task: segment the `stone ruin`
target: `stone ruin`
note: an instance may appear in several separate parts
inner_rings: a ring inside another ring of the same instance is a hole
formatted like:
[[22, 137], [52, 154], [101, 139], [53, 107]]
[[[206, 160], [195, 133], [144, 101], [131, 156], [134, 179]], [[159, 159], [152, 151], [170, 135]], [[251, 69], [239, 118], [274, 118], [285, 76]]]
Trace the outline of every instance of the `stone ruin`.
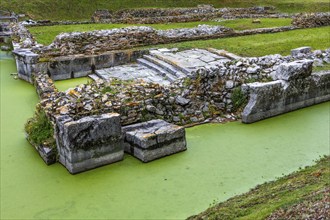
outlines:
[[330, 12], [327, 12], [323, 13], [301, 13], [294, 16], [292, 22], [293, 25], [299, 27], [304, 28], [308, 28], [325, 26], [329, 26], [330, 24]]
[[256, 18], [274, 16], [280, 16], [274, 13], [274, 7], [263, 7], [241, 8], [215, 8], [211, 5], [198, 5], [197, 7], [189, 8], [160, 8], [138, 9], [127, 9], [121, 10], [114, 12], [107, 10], [96, 10], [91, 19], [93, 22], [112, 23], [152, 24], [155, 23], [183, 22], [189, 22], [213, 19], [214, 18], [222, 18], [226, 19], [241, 18]]
[[249, 96], [249, 101], [242, 114], [242, 123], [252, 123], [267, 118], [302, 108], [320, 103], [325, 102], [330, 100], [330, 71], [317, 72], [312, 74], [312, 68], [313, 60], [301, 60], [282, 64], [277, 68], [275, 76], [277, 80], [271, 82], [261, 83], [258, 82], [244, 85], [243, 89]]
[[[292, 56], [275, 55], [256, 58], [242, 58], [224, 51], [214, 49], [202, 50], [197, 49], [186, 52], [162, 49], [145, 52], [137, 51], [131, 60], [131, 54], [136, 52], [108, 51], [138, 46], [145, 43], [149, 44], [173, 42], [196, 39], [206, 39], [215, 37], [234, 36], [290, 30], [296, 27], [289, 27], [251, 30], [237, 32], [220, 26], [201, 26], [191, 29], [155, 30], [148, 27], [138, 27], [80, 33], [71, 33], [59, 35], [52, 44], [46, 47], [35, 42], [32, 35], [27, 31], [19, 31], [25, 27], [19, 25], [12, 28], [15, 30], [14, 42], [17, 65], [20, 77], [35, 83], [38, 94], [42, 100], [39, 105], [56, 125], [56, 139], [60, 162], [72, 173], [77, 173], [107, 164], [122, 160], [124, 151], [146, 162], [178, 152], [186, 150], [185, 132], [183, 128], [168, 122], [182, 125], [208, 122], [215, 118], [225, 117], [231, 120], [239, 119], [240, 106], [236, 106], [235, 95], [242, 90], [251, 98], [242, 115], [242, 121], [248, 123], [305, 106], [329, 100], [329, 72], [311, 74], [299, 65], [311, 67], [312, 61], [302, 60], [309, 57], [318, 65], [329, 61], [329, 50], [312, 52], [307, 48], [302, 48], [292, 51]], [[95, 82], [89, 85], [82, 85], [64, 92], [58, 92], [49, 76], [54, 79], [63, 79], [89, 75], [92, 71]], [[114, 65], [122, 64], [133, 61], [137, 61], [131, 72], [131, 83], [123, 83], [129, 71], [122, 66], [124, 72], [117, 77], [113, 75]], [[56, 162], [57, 152], [45, 146], [35, 146], [47, 164]], [[280, 104], [277, 110], [272, 102], [265, 102], [265, 106], [260, 106], [260, 101], [268, 98]], [[148, 77], [137, 71], [137, 67], [144, 72], [148, 69]], [[288, 73], [291, 66], [298, 66], [293, 73]], [[296, 87], [300, 91], [305, 89], [303, 96], [296, 92]], [[285, 75], [300, 75], [285, 79]], [[48, 74], [32, 75], [40, 71]], [[274, 96], [274, 91], [280, 91], [280, 95]], [[133, 81], [140, 77], [146, 81]], [[112, 129], [114, 132], [97, 132]], [[252, 80], [260, 83], [249, 84]], [[41, 62], [42, 58], [50, 60]], [[59, 56], [62, 52], [66, 56]]]

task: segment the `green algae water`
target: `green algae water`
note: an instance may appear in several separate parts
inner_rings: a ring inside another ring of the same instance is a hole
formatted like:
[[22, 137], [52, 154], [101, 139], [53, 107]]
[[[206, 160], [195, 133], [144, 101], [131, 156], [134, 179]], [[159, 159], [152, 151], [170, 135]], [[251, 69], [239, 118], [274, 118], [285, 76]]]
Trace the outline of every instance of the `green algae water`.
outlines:
[[294, 171], [301, 167], [312, 164], [320, 155], [329, 154], [329, 115], [330, 103], [325, 103], [248, 125], [237, 122], [225, 124], [208, 124], [187, 129], [188, 151], [145, 164], [126, 154], [124, 161], [76, 175], [70, 175], [62, 165], [58, 164], [47, 166], [24, 138], [23, 126], [27, 118], [33, 115], [34, 107], [38, 100], [33, 86], [21, 80], [14, 80], [10, 74], [16, 71], [13, 59], [1, 53], [1, 183], [1, 219], [182, 219], [202, 211], [215, 201], [223, 201], [233, 196], [247, 191], [256, 185]]
[[81, 78], [77, 78], [68, 80], [55, 81], [54, 83], [56, 87], [59, 91], [66, 91], [67, 89], [76, 87], [76, 86], [81, 84], [85, 84], [92, 80], [88, 77], [79, 77]]

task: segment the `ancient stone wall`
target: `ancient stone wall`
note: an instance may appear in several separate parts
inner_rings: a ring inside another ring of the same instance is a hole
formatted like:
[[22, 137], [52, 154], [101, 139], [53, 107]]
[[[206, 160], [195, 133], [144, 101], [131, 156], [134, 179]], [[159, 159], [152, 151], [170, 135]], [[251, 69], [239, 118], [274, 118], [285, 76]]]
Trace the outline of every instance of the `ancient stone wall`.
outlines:
[[56, 37], [52, 44], [39, 50], [37, 47], [36, 52], [39, 54], [46, 54], [49, 56], [53, 56], [79, 54], [91, 54], [114, 50], [126, 49], [139, 46], [160, 44], [165, 43], [169, 43], [195, 39], [215, 38], [232, 33], [232, 29], [227, 28], [220, 26], [215, 26], [201, 25], [196, 28], [173, 29], [164, 31], [160, 30], [156, 30], [150, 27], [131, 27], [115, 29], [86, 32], [78, 33], [80, 32], [67, 33], [61, 34]]
[[213, 18], [224, 18], [226, 19], [241, 18], [268, 17], [274, 15], [274, 8], [270, 7], [237, 8], [215, 8], [209, 5], [199, 5], [198, 7], [192, 8], [166, 8], [168, 9], [161, 8], [139, 9], [127, 9], [113, 12], [106, 10], [97, 10], [92, 17], [92, 21], [96, 22], [113, 23], [133, 23], [150, 24], [155, 23], [178, 22], [188, 22], [212, 19]]
[[330, 12], [325, 12], [327, 13], [309, 13], [311, 14], [303, 13], [299, 14], [295, 16], [294, 17], [292, 21], [292, 25], [304, 28], [318, 27], [323, 26], [329, 26], [330, 24]]
[[317, 50], [306, 54], [300, 53], [296, 56], [289, 56], [271, 55], [262, 57], [248, 58], [241, 58], [235, 61], [230, 61], [220, 64], [216, 67], [199, 69], [193, 72], [186, 78], [174, 82], [169, 86], [161, 86], [157, 84], [147, 83], [139, 81], [135, 82], [130, 81], [126, 82], [113, 79], [109, 82], [98, 82], [87, 85], [82, 85], [64, 92], [54, 93], [48, 98], [42, 101], [41, 105], [49, 115], [68, 115], [73, 118], [112, 112], [116, 112], [120, 114], [122, 124], [125, 125], [158, 118], [178, 124], [186, 124], [202, 122], [208, 119], [227, 114], [239, 110], [240, 106], [237, 105], [237, 95], [241, 95], [239, 89], [242, 84], [254, 82], [265, 82], [276, 80], [276, 72], [280, 65], [302, 59], [311, 59], [316, 63], [330, 63], [330, 50], [323, 51]]
[[48, 98], [54, 93], [58, 92], [56, 88], [52, 79], [46, 74], [41, 74], [41, 73], [34, 76], [34, 85], [35, 87], [40, 100], [46, 99]]
[[90, 54], [99, 53], [112, 50], [120, 50], [134, 47], [167, 43], [171, 43], [202, 39], [210, 39], [234, 36], [240, 36], [265, 33], [272, 33], [286, 31], [295, 29], [298, 27], [291, 27], [265, 28], [242, 31], [237, 31], [221, 26], [200, 25], [195, 28], [186, 28], [163, 30], [156, 30], [150, 27], [131, 27], [108, 30], [85, 32], [79, 33], [77, 32], [60, 34], [55, 39], [51, 45], [41, 48], [35, 48], [34, 51], [42, 56], [50, 56], [50, 57], [79, 54]]
[[242, 114], [242, 123], [252, 123], [267, 118], [305, 107], [309, 106], [330, 100], [330, 71], [320, 72], [312, 74], [312, 60], [302, 60], [300, 61], [296, 61], [280, 65], [276, 71], [276, 78], [279, 80], [265, 83], [252, 83], [243, 86], [243, 90], [249, 95], [249, 101]]

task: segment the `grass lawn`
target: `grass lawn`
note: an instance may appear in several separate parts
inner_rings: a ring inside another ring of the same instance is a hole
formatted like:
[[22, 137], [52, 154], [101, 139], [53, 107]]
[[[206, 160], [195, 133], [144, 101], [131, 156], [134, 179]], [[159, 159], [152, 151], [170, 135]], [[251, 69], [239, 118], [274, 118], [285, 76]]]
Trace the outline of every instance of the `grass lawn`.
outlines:
[[242, 56], [262, 56], [270, 54], [274, 54], [289, 55], [291, 49], [303, 46], [310, 46], [314, 49], [325, 49], [330, 48], [330, 26], [326, 27], [303, 29], [271, 34], [262, 34], [228, 38], [224, 38], [208, 40], [191, 41], [172, 44], [168, 44], [153, 46], [151, 47], [164, 47], [171, 48], [176, 47], [181, 49], [196, 48], [211, 48], [223, 49]]
[[161, 7], [165, 8], [170, 7], [194, 7], [199, 4], [211, 4], [217, 7], [237, 7], [266, 6], [275, 6], [278, 11], [288, 13], [307, 12], [330, 11], [329, 0], [192, 0], [188, 1], [184, 0], [138, 0], [140, 1], [132, 0], [114, 0], [110, 1], [106, 0], [55, 0], [0, 0], [0, 8], [12, 10], [18, 13], [24, 13], [28, 15], [33, 19], [69, 20], [90, 20], [91, 16], [96, 9], [101, 9], [118, 10], [128, 8], [150, 8], [152, 7], [157, 8]]
[[[211, 21], [180, 23], [154, 24], [138, 24], [138, 26], [149, 26], [159, 29], [186, 28], [190, 28], [198, 26], [200, 24], [216, 25], [220, 25], [232, 28], [238, 30], [242, 30], [258, 28], [287, 26], [291, 25], [291, 19], [285, 18], [278, 18], [273, 19], [269, 18], [264, 18], [266, 19], [261, 19], [261, 24], [252, 23], [252, 19], [225, 20], [219, 22], [217, 21]], [[130, 26], [134, 26], [134, 24], [82, 24], [80, 25], [60, 25], [56, 26], [34, 27], [30, 27], [29, 30], [35, 37], [38, 42], [46, 45], [50, 44], [54, 40], [55, 36], [63, 32], [87, 31], [107, 29], [118, 28]]]
[[[280, 178], [277, 180], [260, 185], [246, 193], [232, 198], [224, 202], [217, 204], [198, 215], [190, 218], [190, 220], [197, 219], [251, 219], [255, 220], [267, 218], [270, 214], [280, 208], [290, 209], [293, 205], [303, 203], [305, 199], [311, 196], [311, 193], [330, 187], [330, 157], [328, 156], [318, 161], [314, 166], [307, 167], [287, 176]], [[323, 199], [322, 195], [314, 198], [316, 201]]]

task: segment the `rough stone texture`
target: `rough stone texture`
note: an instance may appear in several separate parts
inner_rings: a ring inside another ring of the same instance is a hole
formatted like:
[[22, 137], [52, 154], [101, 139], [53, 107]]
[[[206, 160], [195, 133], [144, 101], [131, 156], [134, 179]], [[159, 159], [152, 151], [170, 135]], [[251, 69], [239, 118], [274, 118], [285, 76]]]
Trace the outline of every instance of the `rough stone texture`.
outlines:
[[201, 25], [195, 28], [190, 28], [163, 30], [157, 30], [153, 28], [144, 26], [120, 28], [117, 28], [109, 30], [102, 30], [86, 32], [81, 32], [63, 33], [56, 36], [52, 44], [46, 47], [40, 48], [35, 48], [35, 52], [42, 54], [46, 54], [49, 56], [58, 56], [78, 54], [91, 54], [114, 50], [126, 49], [139, 46], [160, 44], [163, 43], [169, 43], [195, 39], [201, 39], [214, 38], [234, 33], [233, 29], [218, 26]]
[[216, 68], [219, 64], [230, 61], [228, 58], [206, 50], [198, 49], [187, 50], [179, 52], [173, 50], [163, 48], [161, 49], [150, 51], [150, 55], [144, 55], [141, 59], [137, 59], [138, 64], [130, 64], [103, 69], [95, 71], [97, 75], [104, 80], [109, 81], [113, 78], [124, 80], [141, 79], [147, 82], [151, 82], [166, 85], [168, 85], [174, 81], [189, 76], [193, 72], [203, 67]]
[[291, 55], [294, 56], [294, 57], [299, 55], [300, 54], [306, 54], [311, 53], [311, 47], [299, 47], [301, 48], [296, 48], [291, 50]]
[[[81, 85], [66, 92], [55, 93], [45, 100], [41, 102], [42, 107], [49, 115], [64, 114], [73, 117], [77, 115], [85, 116], [113, 112], [118, 112], [121, 116], [121, 124], [126, 125], [159, 118], [182, 125], [207, 121], [212, 118], [236, 112], [237, 108], [234, 107], [233, 92], [244, 83], [253, 82], [267, 82], [273, 80], [277, 80], [276, 75], [276, 71], [280, 65], [300, 59], [320, 59], [326, 62], [329, 58], [330, 50], [316, 51], [306, 54], [301, 57], [296, 57], [276, 55], [271, 55], [260, 57], [242, 58], [225, 62], [220, 62], [216, 65], [203, 67], [191, 72], [185, 77], [166, 84], [159, 85], [155, 82], [143, 81], [122, 81], [126, 77], [132, 79], [134, 76], [143, 75], [138, 72], [133, 74], [135, 68], [131, 67], [126, 75], [124, 66], [118, 76], [113, 71], [105, 83], [96, 82], [89, 85]], [[158, 49], [166, 53], [173, 53], [168, 49]], [[249, 67], [253, 67], [254, 71], [248, 71]], [[189, 100], [189, 102], [175, 101], [180, 100]], [[117, 66], [112, 69], [117, 70]], [[179, 54], [184, 55], [183, 51]]]
[[40, 156], [47, 165], [50, 165], [56, 163], [57, 159], [57, 152], [55, 148], [50, 148], [52, 147], [42, 145], [38, 145], [35, 143], [30, 139], [28, 134], [26, 134], [26, 138], [29, 143], [34, 147], [39, 154]]
[[57, 92], [57, 90], [52, 79], [46, 74], [37, 74], [34, 79], [34, 85], [36, 89], [38, 95], [41, 100], [44, 99], [49, 98], [51, 95], [52, 94]]
[[125, 151], [130, 154], [144, 162], [148, 162], [157, 159], [176, 153], [186, 150], [186, 145], [185, 132], [184, 128], [179, 126], [168, 123], [162, 120], [153, 120], [146, 122], [132, 125], [124, 127], [123, 128]]
[[57, 154], [56, 149], [54, 149], [47, 147], [41, 146], [40, 146], [36, 147], [36, 148], [39, 154], [46, 164], [49, 165], [56, 163], [57, 159]]
[[[318, 72], [310, 75], [310, 68], [311, 64], [309, 60], [304, 63], [298, 63], [299, 68], [297, 68], [297, 62], [293, 62], [288, 64], [283, 65], [279, 72], [283, 77], [279, 80], [266, 83], [253, 83], [244, 85], [243, 90], [249, 94], [249, 101], [242, 114], [242, 123], [252, 123], [267, 118], [305, 107], [309, 106], [330, 100], [330, 71], [324, 72]], [[296, 70], [298, 75], [294, 70]]]
[[326, 12], [324, 13], [302, 13], [295, 16], [294, 17], [292, 21], [292, 25], [300, 27], [305, 28], [317, 27], [322, 26], [329, 26], [330, 24], [330, 12]]
[[215, 8], [210, 5], [198, 5], [197, 7], [189, 8], [159, 8], [137, 9], [126, 9], [114, 12], [106, 10], [97, 10], [92, 17], [92, 21], [96, 22], [117, 23], [141, 23], [146, 24], [157, 23], [180, 22], [188, 22], [197, 21], [215, 18], [250, 18], [254, 18], [274, 16], [284, 16], [273, 13], [274, 8], [270, 7], [237, 8]]
[[37, 72], [36, 71], [36, 66], [38, 61], [39, 55], [35, 53], [33, 53], [30, 49], [26, 49], [22, 48], [23, 49], [17, 49], [13, 51], [13, 55], [15, 56], [16, 64], [18, 73], [18, 77], [31, 83], [33, 83], [32, 80], [33, 73]]
[[123, 147], [123, 140], [121, 130], [120, 118], [118, 114], [112, 113], [95, 116], [84, 117], [78, 120], [73, 120], [72, 118], [65, 116], [58, 116], [56, 120], [56, 141], [59, 154], [59, 162], [63, 164], [67, 168], [69, 172], [73, 174], [81, 172], [101, 166], [119, 161], [123, 159], [124, 152]]
[[303, 79], [311, 75], [312, 72], [313, 62], [312, 60], [298, 60], [300, 61], [296, 61], [279, 65], [277, 69], [276, 70], [276, 78], [281, 80], [290, 81], [298, 79]]

